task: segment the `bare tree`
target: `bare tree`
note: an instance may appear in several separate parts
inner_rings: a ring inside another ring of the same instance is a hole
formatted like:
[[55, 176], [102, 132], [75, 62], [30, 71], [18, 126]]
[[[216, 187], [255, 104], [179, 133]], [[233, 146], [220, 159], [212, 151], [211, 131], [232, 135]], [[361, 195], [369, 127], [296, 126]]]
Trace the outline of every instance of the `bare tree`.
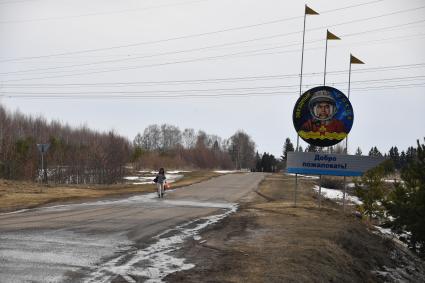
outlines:
[[184, 148], [189, 149], [194, 147], [196, 143], [196, 137], [194, 129], [190, 128], [187, 128], [183, 131], [182, 136], [182, 143]]
[[229, 148], [229, 152], [233, 161], [235, 164], [237, 169], [246, 168], [253, 168], [255, 161], [255, 144], [252, 140], [250, 136], [239, 129], [230, 139], [231, 144]]

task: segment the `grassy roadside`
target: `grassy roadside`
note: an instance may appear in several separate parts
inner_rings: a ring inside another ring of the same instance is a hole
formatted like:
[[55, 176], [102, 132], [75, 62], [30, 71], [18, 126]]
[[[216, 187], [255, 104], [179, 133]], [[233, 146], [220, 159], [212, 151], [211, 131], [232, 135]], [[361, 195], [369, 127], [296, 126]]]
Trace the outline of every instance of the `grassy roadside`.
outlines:
[[[105, 185], [58, 185], [50, 184], [46, 186], [35, 183], [29, 182], [12, 181], [0, 179], [0, 212], [9, 212], [21, 209], [33, 208], [48, 204], [87, 200], [93, 200], [108, 197], [116, 197], [142, 193], [153, 192], [157, 189], [154, 184], [133, 185], [127, 184]], [[220, 175], [222, 175], [218, 173], [207, 171], [184, 172], [184, 177], [176, 182], [171, 184], [172, 188], [177, 188], [201, 182]]]
[[342, 282], [425, 282], [425, 263], [413, 255], [407, 250], [391, 241], [373, 233], [365, 223], [348, 213], [344, 214], [341, 207], [328, 200], [322, 201], [322, 209], [318, 208], [317, 201], [311, 188], [315, 181], [304, 179], [300, 180], [297, 207], [293, 207], [294, 185], [294, 178], [280, 174], [268, 175], [260, 185], [254, 199], [241, 205], [239, 210], [221, 222], [206, 229], [201, 235], [202, 239], [189, 241], [177, 255], [195, 264], [195, 268], [169, 275], [166, 279], [167, 282]]

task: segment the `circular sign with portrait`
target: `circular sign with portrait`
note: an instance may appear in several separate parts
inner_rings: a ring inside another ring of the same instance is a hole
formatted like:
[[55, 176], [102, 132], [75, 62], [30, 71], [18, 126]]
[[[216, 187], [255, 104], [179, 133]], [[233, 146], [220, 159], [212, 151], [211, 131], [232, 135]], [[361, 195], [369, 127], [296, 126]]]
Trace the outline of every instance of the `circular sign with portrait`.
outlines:
[[319, 86], [306, 91], [297, 101], [293, 111], [293, 123], [298, 134], [303, 140], [312, 145], [322, 147], [331, 146], [336, 144], [345, 139], [352, 127], [354, 115], [352, 106], [348, 98], [340, 90], [327, 86]]

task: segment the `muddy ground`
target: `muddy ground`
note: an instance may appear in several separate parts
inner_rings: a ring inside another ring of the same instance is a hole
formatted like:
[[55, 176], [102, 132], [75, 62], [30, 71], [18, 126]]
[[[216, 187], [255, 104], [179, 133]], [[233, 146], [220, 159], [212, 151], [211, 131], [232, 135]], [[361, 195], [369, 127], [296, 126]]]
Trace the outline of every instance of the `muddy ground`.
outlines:
[[304, 179], [300, 182], [297, 207], [293, 206], [294, 188], [294, 177], [279, 174], [267, 176], [251, 200], [242, 204], [237, 212], [219, 223], [203, 231], [201, 239], [189, 241], [177, 255], [196, 265], [193, 269], [172, 274], [165, 278], [167, 282], [425, 282], [425, 264], [403, 247], [391, 240], [375, 233], [374, 229], [362, 220], [354, 216], [350, 208], [345, 214], [341, 207], [330, 201], [323, 201], [321, 210], [317, 205], [317, 201], [312, 191], [314, 180]]

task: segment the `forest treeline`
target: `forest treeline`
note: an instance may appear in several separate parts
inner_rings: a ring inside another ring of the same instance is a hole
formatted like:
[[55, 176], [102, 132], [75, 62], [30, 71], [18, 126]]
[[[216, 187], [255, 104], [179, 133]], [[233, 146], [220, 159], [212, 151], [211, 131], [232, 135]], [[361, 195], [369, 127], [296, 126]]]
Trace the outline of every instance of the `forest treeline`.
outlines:
[[[266, 172], [278, 172], [285, 168], [286, 155], [288, 151], [294, 151], [294, 146], [289, 138], [285, 140], [281, 157], [276, 157], [266, 152], [261, 154], [257, 152], [255, 143], [248, 134], [240, 130], [227, 139], [189, 128], [181, 130], [176, 126], [167, 124], [157, 125], [149, 125], [132, 140], [119, 135], [113, 131], [105, 132], [94, 131], [85, 126], [74, 128], [58, 121], [48, 121], [42, 117], [34, 117], [17, 112], [11, 113], [0, 105], [0, 178], [20, 180], [40, 180], [48, 178], [50, 182], [63, 183], [89, 183], [108, 184], [122, 182], [129, 168], [138, 169], [144, 168], [155, 169], [160, 167], [185, 169], [249, 169]], [[393, 160], [393, 166], [399, 171], [417, 154], [413, 146], [402, 152], [396, 147], [392, 147], [388, 153], [382, 154], [376, 147], [372, 147], [368, 155], [383, 155]], [[43, 168], [48, 168], [43, 175], [41, 171], [41, 159], [37, 144], [46, 143], [50, 145], [44, 159]], [[327, 150], [337, 153], [343, 153], [343, 147], [338, 145]], [[320, 151], [322, 149], [309, 145], [304, 151]], [[358, 148], [356, 153], [361, 155], [362, 151]]]
[[[131, 141], [127, 138], [119, 135], [113, 131], [103, 132], [94, 131], [85, 126], [75, 128], [57, 121], [48, 121], [42, 117], [34, 117], [17, 112], [11, 113], [0, 105], [0, 178], [20, 180], [43, 180], [47, 178], [52, 182], [61, 183], [87, 183], [108, 184], [122, 182], [128, 168], [148, 168], [153, 169], [161, 167], [174, 168], [209, 169], [215, 168], [228, 169], [252, 168], [255, 157], [255, 144], [249, 135], [240, 130], [227, 139], [192, 129], [186, 129], [182, 131], [176, 126], [166, 124], [160, 125], [150, 125], [140, 133]], [[43, 175], [40, 154], [37, 148], [37, 144], [49, 144], [50, 146], [44, 157], [43, 168], [48, 168]]]
[[143, 134], [138, 133], [133, 142], [134, 151], [133, 160], [136, 168], [157, 168], [166, 165], [173, 168], [193, 168], [210, 169], [214, 168], [231, 169], [251, 168], [254, 162], [255, 148], [255, 144], [249, 135], [242, 131], [238, 131], [228, 139], [223, 139], [216, 135], [210, 135], [203, 131], [195, 132], [195, 129], [187, 128], [182, 131], [176, 126], [166, 124], [158, 125], [154, 124], [145, 128]]
[[132, 150], [130, 142], [125, 138], [113, 132], [101, 133], [91, 130], [85, 126], [77, 128], [72, 128], [57, 121], [48, 122], [45, 118], [28, 116], [19, 112], [9, 113], [4, 107], [0, 106], [0, 177], [5, 179], [26, 180], [35, 180], [43, 178], [41, 170], [41, 161], [40, 154], [37, 148], [37, 144], [46, 143], [51, 144], [44, 158], [44, 167], [50, 180], [59, 183], [97, 183], [102, 184], [119, 182], [125, 174], [124, 168], [130, 159]]

